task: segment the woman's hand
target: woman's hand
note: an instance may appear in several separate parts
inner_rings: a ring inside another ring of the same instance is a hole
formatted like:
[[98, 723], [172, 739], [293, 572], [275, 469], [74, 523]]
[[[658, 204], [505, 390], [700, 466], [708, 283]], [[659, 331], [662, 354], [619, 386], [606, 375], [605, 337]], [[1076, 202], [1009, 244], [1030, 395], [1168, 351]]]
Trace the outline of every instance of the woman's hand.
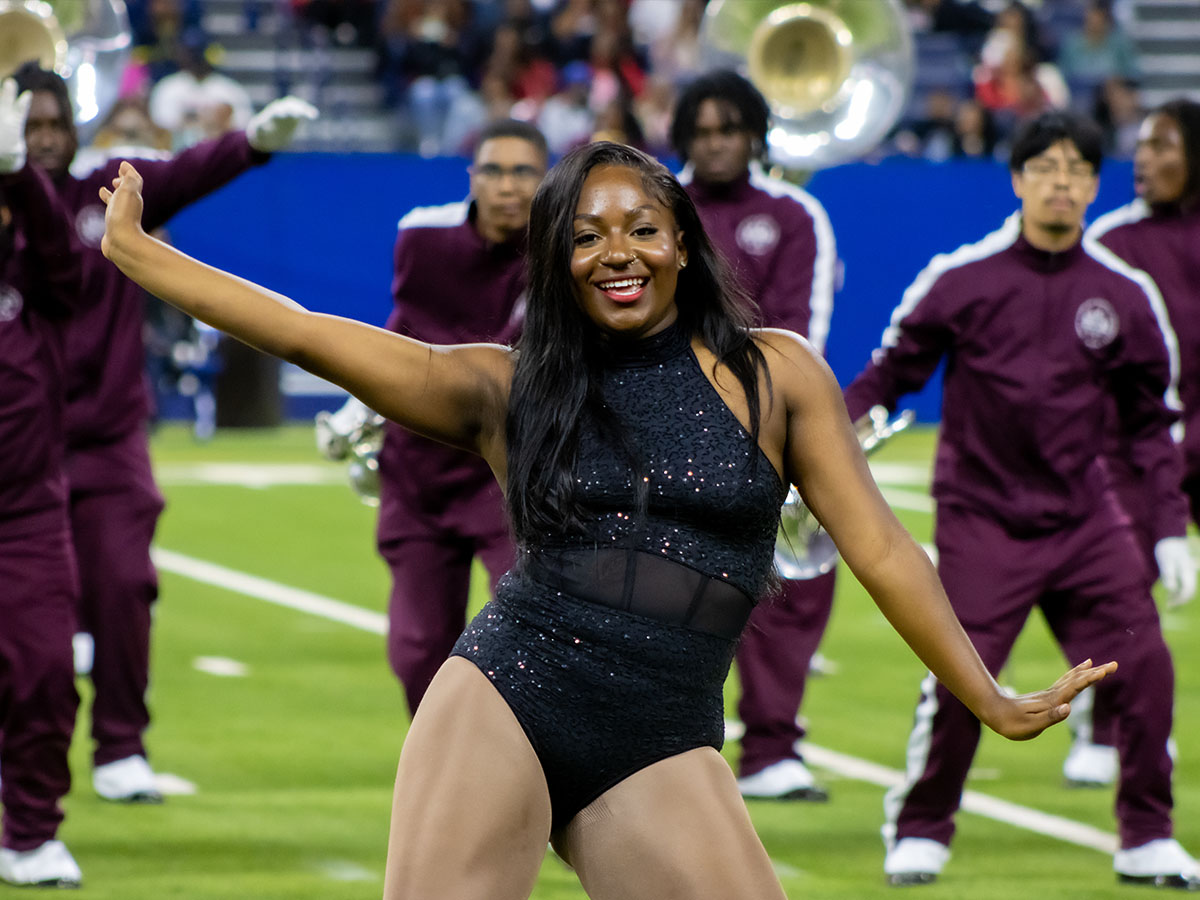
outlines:
[[1037, 736], [1047, 728], [1066, 719], [1070, 711], [1070, 701], [1087, 687], [1101, 680], [1117, 668], [1116, 661], [1097, 667], [1089, 659], [1066, 672], [1048, 689], [1011, 698], [1005, 697], [996, 703], [994, 709], [987, 711], [980, 717], [988, 727], [1010, 740], [1027, 740]]
[[105, 232], [101, 242], [101, 248], [105, 257], [116, 262], [113, 255], [130, 239], [144, 234], [141, 223], [143, 209], [142, 188], [144, 179], [128, 161], [123, 161], [119, 168], [119, 176], [113, 179], [113, 190], [101, 186], [99, 193], [102, 200], [107, 206], [105, 217]]

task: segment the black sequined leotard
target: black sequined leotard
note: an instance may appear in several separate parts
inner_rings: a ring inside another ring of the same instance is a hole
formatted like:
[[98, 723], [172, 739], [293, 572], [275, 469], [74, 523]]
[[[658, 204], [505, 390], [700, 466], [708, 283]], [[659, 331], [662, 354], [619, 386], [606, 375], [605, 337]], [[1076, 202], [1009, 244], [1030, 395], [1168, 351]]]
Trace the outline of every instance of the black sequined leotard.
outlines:
[[722, 689], [742, 626], [770, 577], [779, 510], [787, 491], [774, 469], [703, 374], [686, 334], [675, 325], [633, 346], [613, 349], [601, 393], [627, 432], [649, 495], [645, 515], [637, 517], [633, 477], [626, 456], [591, 423], [583, 426], [575, 473], [586, 516], [586, 534], [554, 535], [522, 550], [517, 566], [500, 581], [495, 597], [464, 630], [452, 653], [473, 661], [491, 680], [517, 716], [543, 766], [552, 802], [554, 829], [563, 828], [576, 813], [625, 777], [661, 759], [702, 746], [722, 747], [724, 730]]

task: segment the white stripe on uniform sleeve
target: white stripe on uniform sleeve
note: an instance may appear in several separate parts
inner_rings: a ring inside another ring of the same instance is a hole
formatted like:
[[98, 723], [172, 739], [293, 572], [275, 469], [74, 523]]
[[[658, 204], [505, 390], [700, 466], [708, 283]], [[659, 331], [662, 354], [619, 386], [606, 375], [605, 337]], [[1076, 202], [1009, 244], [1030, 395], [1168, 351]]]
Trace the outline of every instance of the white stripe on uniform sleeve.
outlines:
[[455, 227], [464, 223], [467, 219], [470, 206], [470, 201], [460, 201], [436, 206], [416, 207], [406, 214], [399, 220], [398, 229], [418, 227]]
[[810, 315], [807, 339], [823, 354], [830, 328], [837, 278], [838, 259], [834, 234], [827, 212], [816, 198], [794, 184], [767, 175], [758, 162], [752, 162], [750, 166], [750, 180], [752, 185], [775, 197], [786, 196], [800, 204], [813, 221], [816, 249], [813, 270], [811, 295], [808, 301]]
[[[1169, 407], [1178, 412], [1182, 407], [1178, 392], [1180, 361], [1177, 337], [1169, 319], [1163, 299], [1157, 285], [1146, 272], [1132, 267], [1092, 236], [1093, 232], [1090, 228], [1083, 238], [1083, 246], [1088, 255], [1107, 268], [1135, 282], [1145, 294], [1162, 333], [1168, 354], [1169, 364], [1169, 383], [1164, 394], [1164, 400]], [[1172, 435], [1178, 443], [1182, 438], [1182, 423], [1177, 421], [1172, 428]], [[1095, 224], [1100, 224], [1104, 217]]]
[[995, 255], [1010, 247], [1020, 235], [1021, 225], [1020, 212], [1015, 212], [1007, 218], [1001, 227], [977, 242], [961, 246], [949, 254], [937, 254], [904, 292], [901, 302], [893, 311], [889, 325], [883, 333], [880, 347], [872, 354], [877, 363], [888, 348], [896, 346], [900, 336], [900, 324], [906, 316], [910, 314], [929, 292], [938, 279], [951, 270]]

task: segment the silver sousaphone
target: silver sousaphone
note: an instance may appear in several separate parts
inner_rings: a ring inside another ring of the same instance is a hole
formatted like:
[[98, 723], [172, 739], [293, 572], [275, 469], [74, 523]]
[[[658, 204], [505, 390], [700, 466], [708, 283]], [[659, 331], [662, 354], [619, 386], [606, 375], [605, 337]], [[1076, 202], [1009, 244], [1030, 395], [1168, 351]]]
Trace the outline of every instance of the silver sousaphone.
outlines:
[[75, 122], [82, 143], [88, 141], [118, 99], [121, 77], [129, 58], [132, 36], [124, 0], [0, 0], [0, 78], [9, 76], [28, 61], [37, 61], [43, 69], [55, 71], [66, 80], [75, 108]]
[[[775, 567], [780, 577], [789, 580], [809, 580], [832, 571], [837, 564], [838, 552], [832, 540], [806, 505], [797, 489], [792, 486], [782, 507], [774, 557]], [[875, 406], [855, 424], [862, 450], [868, 456], [883, 445], [889, 438], [907, 428], [914, 420], [915, 416], [912, 410], [905, 410], [892, 419], [884, 406]]]
[[901, 0], [809, 0], [803, 3], [780, 0], [710, 0], [703, 17], [701, 36], [706, 66], [738, 68], [762, 92], [772, 111], [767, 150], [770, 162], [791, 171], [809, 172], [859, 158], [877, 145], [898, 121], [910, 99], [915, 63], [913, 42]]

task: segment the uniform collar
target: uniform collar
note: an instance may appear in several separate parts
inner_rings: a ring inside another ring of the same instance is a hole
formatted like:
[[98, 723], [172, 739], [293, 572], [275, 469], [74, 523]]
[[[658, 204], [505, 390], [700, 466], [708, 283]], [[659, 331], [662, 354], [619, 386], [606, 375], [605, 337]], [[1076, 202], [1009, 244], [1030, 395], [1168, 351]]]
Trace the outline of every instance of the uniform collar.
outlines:
[[476, 223], [478, 210], [476, 201], [469, 196], [466, 200], [468, 207], [466, 225], [474, 242], [478, 248], [485, 252], [506, 256], [515, 256], [524, 254], [527, 246], [527, 228], [508, 240], [501, 242], [494, 242], [487, 240], [477, 228]]
[[717, 202], [737, 202], [752, 196], [754, 189], [751, 184], [751, 179], [754, 167], [758, 164], [751, 162], [751, 168], [738, 178], [731, 182], [723, 184], [709, 184], [698, 181], [695, 177], [693, 168], [690, 163], [684, 170], [690, 178], [688, 184], [695, 196], [702, 200]]
[[1025, 264], [1036, 271], [1050, 273], [1060, 271], [1067, 268], [1085, 255], [1083, 250], [1082, 241], [1078, 241], [1070, 247], [1061, 251], [1049, 251], [1037, 248], [1028, 241], [1024, 234], [1020, 232], [1013, 246], [1014, 251]]

